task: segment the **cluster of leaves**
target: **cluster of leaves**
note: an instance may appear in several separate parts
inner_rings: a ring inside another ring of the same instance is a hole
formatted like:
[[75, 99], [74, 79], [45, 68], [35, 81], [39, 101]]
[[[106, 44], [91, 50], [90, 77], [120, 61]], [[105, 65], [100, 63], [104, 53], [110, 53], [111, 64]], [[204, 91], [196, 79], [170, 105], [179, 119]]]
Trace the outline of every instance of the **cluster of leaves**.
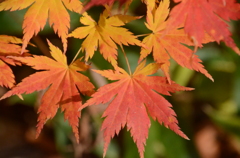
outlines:
[[[105, 140], [104, 151], [105, 156], [111, 138], [125, 126], [130, 132], [138, 148], [140, 156], [144, 158], [143, 154], [150, 124], [149, 114], [155, 120], [169, 128], [182, 137], [188, 139], [178, 126], [175, 112], [171, 108], [171, 104], [159, 94], [168, 95], [172, 92], [193, 89], [181, 86], [172, 81], [169, 70], [171, 57], [181, 66], [200, 72], [213, 81], [211, 76], [205, 69], [195, 52], [203, 44], [215, 41], [218, 42], [223, 41], [239, 55], [239, 50], [231, 37], [231, 33], [227, 21], [240, 19], [240, 4], [233, 0], [173, 0], [178, 4], [170, 11], [169, 6], [171, 1], [167, 0], [158, 1], [148, 0], [143, 1], [147, 8], [145, 25], [152, 33], [137, 36], [122, 26], [141, 17], [122, 14], [113, 15], [111, 11], [114, 0], [92, 0], [84, 6], [79, 0], [8, 0], [0, 3], [0, 11], [7, 10], [14, 11], [29, 7], [25, 15], [23, 23], [23, 40], [5, 35], [0, 35], [0, 53], [1, 85], [11, 89], [1, 99], [16, 95], [26, 94], [46, 89], [41, 101], [38, 111], [37, 137], [46, 121], [54, 117], [59, 107], [64, 113], [65, 119], [68, 120], [78, 141], [78, 127], [81, 110], [87, 106], [111, 102], [103, 115], [105, 119], [102, 125]], [[44, 28], [47, 20], [61, 39], [63, 46], [63, 52], [48, 41], [51, 57], [27, 54], [26, 48], [31, 38]], [[114, 82], [100, 87], [95, 93], [95, 88], [87, 76], [79, 72], [89, 70], [90, 66], [85, 63], [92, 58], [97, 49], [108, 62], [113, 66], [114, 70], [91, 70]], [[139, 63], [134, 73], [127, 72], [118, 65], [118, 47], [126, 56], [123, 46], [136, 45], [141, 47]], [[67, 65], [67, 41], [69, 37], [84, 39], [79, 50], [85, 53], [85, 58], [80, 58]], [[23, 79], [21, 83], [15, 85], [14, 76], [8, 64], [13, 65], [26, 64], [36, 70], [41, 70]], [[73, 32], [68, 33], [70, 25], [70, 17], [67, 10], [82, 14], [80, 21], [84, 26], [76, 28]], [[105, 9], [97, 22], [85, 11], [95, 5], [104, 5]], [[133, 0], [119, 0], [119, 6], [125, 5], [126, 10]], [[152, 53], [154, 63], [146, 64], [146, 57]], [[162, 70], [166, 77], [153, 76], [158, 70]], [[92, 97], [83, 104], [80, 94]], [[145, 36], [142, 41], [137, 38], [140, 36]], [[189, 46], [195, 46], [193, 51]], [[22, 47], [16, 44], [22, 43]]]

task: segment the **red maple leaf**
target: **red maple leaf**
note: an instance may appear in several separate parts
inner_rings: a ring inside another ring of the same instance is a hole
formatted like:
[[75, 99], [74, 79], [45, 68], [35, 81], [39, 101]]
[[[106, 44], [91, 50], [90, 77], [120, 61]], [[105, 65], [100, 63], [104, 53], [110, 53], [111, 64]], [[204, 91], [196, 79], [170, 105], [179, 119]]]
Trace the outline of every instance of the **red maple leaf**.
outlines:
[[65, 55], [56, 47], [49, 42], [48, 42], [51, 51], [50, 52], [52, 56], [55, 60], [49, 58], [44, 56], [39, 56], [33, 55], [33, 57], [12, 57], [12, 59], [19, 61], [27, 65], [32, 67], [37, 70], [42, 70], [44, 71], [37, 72], [22, 80], [22, 82], [17, 85], [0, 98], [3, 99], [17, 94], [18, 95], [25, 93], [27, 94], [48, 88], [44, 94], [41, 100], [41, 104], [38, 110], [39, 115], [38, 119], [37, 132], [37, 136], [39, 135], [43, 126], [47, 120], [53, 118], [58, 110], [59, 106], [61, 106], [61, 110], [64, 111], [64, 115], [71, 125], [77, 141], [79, 140], [78, 129], [78, 125], [80, 114], [79, 109], [82, 105], [82, 101], [80, 96], [79, 91], [85, 95], [92, 95], [94, 86], [90, 83], [88, 78], [80, 73], [78, 72], [87, 70], [90, 67], [84, 63], [77, 60], [71, 64], [67, 66], [67, 59]]
[[219, 17], [221, 17], [228, 21], [230, 17], [235, 20], [240, 18], [240, 8], [238, 3], [234, 0], [226, 0], [228, 1], [222, 0], [173, 0], [176, 2], [181, 2], [174, 7], [170, 13], [169, 21], [168, 26], [169, 30], [175, 27], [184, 25], [184, 29], [187, 34], [192, 38], [196, 46], [200, 46], [203, 42], [205, 32], [209, 34], [214, 40], [218, 42], [223, 41], [237, 53], [240, 54], [239, 50], [231, 37], [231, 33], [228, 28], [229, 28], [228, 24]]
[[232, 20], [236, 20], [240, 19], [240, 4], [235, 0], [209, 0], [209, 4], [210, 3], [212, 7], [214, 12], [223, 19], [229, 21], [232, 19]]
[[148, 76], [153, 74], [160, 68], [160, 64], [153, 63], [148, 65], [144, 68], [145, 61], [138, 65], [133, 75], [129, 75], [125, 70], [119, 68], [120, 71], [104, 70], [105, 71], [95, 70], [94, 71], [111, 80], [119, 80], [99, 88], [96, 93], [93, 94], [91, 99], [90, 99], [82, 106], [85, 107], [91, 105], [97, 105], [101, 103], [106, 103], [111, 101], [108, 107], [104, 113], [102, 117], [106, 117], [102, 125], [102, 130], [104, 130], [104, 138], [105, 142], [104, 149], [104, 156], [105, 156], [108, 146], [112, 137], [116, 134], [126, 125], [128, 130], [130, 130], [132, 136], [138, 148], [139, 153], [141, 158], [143, 158], [144, 147], [148, 136], [148, 130], [150, 126], [150, 120], [147, 113], [155, 120], [169, 128], [182, 137], [188, 140], [188, 138], [179, 128], [177, 119], [175, 118], [176, 114], [171, 108], [172, 106], [165, 98], [158, 94], [159, 93], [166, 95], [170, 95], [169, 92], [173, 92], [183, 90], [193, 90], [190, 88], [183, 87], [171, 81], [170, 85], [165, 77], [155, 76]]

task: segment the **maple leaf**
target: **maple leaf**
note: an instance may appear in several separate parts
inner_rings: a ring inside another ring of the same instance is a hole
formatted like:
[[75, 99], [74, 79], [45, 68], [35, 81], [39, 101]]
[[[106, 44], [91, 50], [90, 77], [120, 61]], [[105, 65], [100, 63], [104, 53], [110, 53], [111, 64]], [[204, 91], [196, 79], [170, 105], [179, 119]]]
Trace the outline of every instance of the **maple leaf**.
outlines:
[[10, 58], [7, 58], [7, 56], [21, 56], [20, 51], [21, 53], [21, 46], [17, 45], [22, 43], [22, 40], [18, 38], [11, 36], [4, 35], [0, 35], [0, 71], [1, 69], [0, 78], [0, 86], [5, 86], [3, 87], [11, 88], [14, 86], [15, 82], [15, 78], [13, 73], [11, 69], [8, 65], [9, 64], [14, 66], [17, 65], [21, 65], [21, 63], [14, 60]]
[[58, 48], [53, 45], [48, 41], [50, 47], [50, 51], [51, 55], [55, 60], [49, 58], [44, 56], [39, 56], [33, 55], [33, 57], [12, 57], [12, 59], [19, 61], [26, 64], [26, 65], [31, 66], [36, 70], [45, 70], [43, 71], [37, 72], [24, 79], [11, 90], [5, 94], [0, 98], [3, 99], [9, 97], [13, 95], [26, 93], [27, 94], [37, 91], [45, 89], [49, 87], [46, 91], [41, 100], [41, 104], [38, 110], [39, 115], [38, 119], [37, 130], [37, 138], [40, 133], [43, 126], [47, 120], [54, 117], [60, 105], [63, 112], [64, 110], [64, 116], [66, 120], [68, 120], [78, 141], [79, 140], [78, 131], [78, 120], [80, 116], [79, 108], [82, 106], [81, 98], [78, 91], [85, 95], [92, 95], [94, 86], [90, 83], [88, 78], [77, 71], [86, 71], [90, 67], [84, 63], [77, 60], [75, 62], [68, 66], [66, 56]]
[[119, 71], [107, 70], [102, 71], [98, 70], [93, 70], [110, 80], [118, 80], [118, 81], [105, 85], [99, 88], [96, 93], [93, 94], [91, 99], [90, 99], [82, 106], [85, 107], [91, 105], [97, 105], [101, 103], [106, 103], [111, 101], [109, 105], [105, 111], [102, 117], [106, 117], [102, 125], [102, 130], [104, 130], [104, 156], [105, 156], [108, 146], [112, 137], [116, 134], [126, 125], [132, 136], [138, 148], [139, 153], [141, 158], [143, 158], [144, 146], [146, 142], [146, 138], [148, 137], [148, 130], [150, 126], [150, 121], [147, 110], [151, 116], [155, 120], [157, 120], [160, 124], [164, 123], [165, 127], [169, 128], [182, 137], [188, 140], [188, 138], [179, 128], [177, 119], [175, 118], [176, 114], [171, 108], [172, 106], [165, 98], [158, 94], [159, 93], [166, 95], [170, 95], [169, 92], [173, 92], [183, 90], [193, 90], [190, 88], [183, 87], [171, 81], [170, 85], [165, 77], [155, 76], [147, 76], [154, 74], [160, 68], [160, 64], [154, 63], [144, 66], [146, 62], [144, 61], [138, 65], [133, 75], [129, 75], [125, 70], [119, 68]]
[[66, 8], [72, 11], [80, 13], [82, 6], [81, 2], [78, 0], [71, 0], [71, 2], [68, 1], [70, 0], [8, 0], [1, 3], [0, 4], [0, 11], [4, 10], [8, 10], [12, 11], [25, 9], [26, 8], [30, 6], [30, 7], [27, 11], [24, 17], [23, 26], [22, 24], [24, 34], [23, 39], [23, 43], [22, 52], [24, 51], [27, 46], [28, 43], [33, 36], [38, 34], [39, 31], [43, 29], [45, 25], [48, 18], [49, 18], [49, 22], [50, 26], [52, 26], [55, 32], [57, 32], [63, 43], [64, 52], [66, 52], [67, 46], [67, 38], [68, 30], [70, 26], [70, 18], [69, 14], [66, 9]]
[[[240, 4], [235, 1], [237, 0], [209, 0], [209, 4], [212, 6], [213, 12], [223, 19], [227, 21], [233, 20], [237, 20], [240, 19]], [[223, 40], [227, 46], [231, 47], [237, 54], [240, 54], [240, 50], [239, 49], [234, 42], [231, 37], [225, 37]]]
[[214, 12], [223, 19], [229, 21], [231, 20], [229, 19], [236, 20], [240, 19], [240, 4], [235, 0], [209, 0], [210, 5], [211, 5]]
[[181, 2], [172, 9], [170, 14], [168, 28], [170, 29], [178, 26], [184, 24], [184, 29], [187, 34], [194, 40], [196, 46], [202, 46], [204, 35], [206, 31], [215, 41], [219, 42], [223, 40], [227, 46], [231, 47], [236, 53], [240, 54], [239, 50], [231, 37], [231, 33], [228, 28], [229, 28], [228, 24], [222, 20], [219, 16], [227, 20], [231, 18], [235, 20], [240, 18], [240, 11], [239, 4], [234, 0], [226, 0], [228, 1], [222, 0], [174, 0], [176, 3]]
[[[169, 12], [169, 0], [163, 0], [156, 9], [156, 7], [154, 2], [147, 1], [148, 6], [147, 13], [147, 23], [145, 23], [148, 29], [153, 32], [147, 36], [143, 39], [142, 43], [146, 45], [146, 48], [142, 47], [140, 54], [139, 62], [152, 52], [153, 52], [153, 57], [156, 62], [163, 64], [161, 68], [170, 81], [169, 69], [170, 63], [170, 56], [180, 65], [184, 67], [198, 71], [202, 73], [207, 77], [212, 80], [213, 80], [210, 74], [206, 71], [201, 63], [201, 61], [198, 57], [192, 50], [182, 44], [193, 45], [193, 43], [185, 33], [183, 29], [176, 28], [171, 30], [166, 33], [167, 25], [167, 21], [165, 21], [168, 16]], [[208, 42], [212, 39], [206, 36], [203, 42]]]
[[88, 59], [93, 57], [94, 53], [99, 46], [99, 48], [100, 52], [106, 60], [108, 60], [115, 68], [117, 65], [117, 60], [116, 62], [118, 52], [117, 51], [117, 47], [116, 43], [119, 45], [137, 45], [141, 46], [142, 45], [140, 41], [130, 32], [126, 29], [119, 26], [123, 26], [124, 24], [136, 19], [138, 19], [141, 17], [137, 17], [126, 15], [114, 15], [109, 17], [109, 11], [107, 8], [100, 16], [98, 23], [97, 23], [86, 13], [83, 14], [83, 17], [80, 18], [80, 22], [87, 26], [79, 27], [69, 34], [69, 37], [72, 37], [82, 39], [86, 37], [81, 46], [81, 49], [86, 51], [85, 60], [87, 61]]

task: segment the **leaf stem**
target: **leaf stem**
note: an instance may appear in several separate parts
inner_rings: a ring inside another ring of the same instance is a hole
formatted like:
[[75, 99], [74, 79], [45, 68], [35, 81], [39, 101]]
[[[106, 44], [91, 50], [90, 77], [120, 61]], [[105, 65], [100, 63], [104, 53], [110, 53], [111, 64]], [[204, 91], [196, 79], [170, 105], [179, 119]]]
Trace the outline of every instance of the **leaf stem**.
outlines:
[[148, 33], [146, 34], [136, 35], [136, 37], [140, 37], [150, 35], [152, 33]]
[[131, 77], [132, 74], [129, 62], [125, 52], [125, 50], [124, 50], [122, 45], [120, 45], [122, 51], [125, 59], [126, 61], [127, 66], [128, 68], [129, 74]]
[[70, 65], [74, 62], [77, 57], [82, 49], [81, 46], [78, 51], [71, 62]]

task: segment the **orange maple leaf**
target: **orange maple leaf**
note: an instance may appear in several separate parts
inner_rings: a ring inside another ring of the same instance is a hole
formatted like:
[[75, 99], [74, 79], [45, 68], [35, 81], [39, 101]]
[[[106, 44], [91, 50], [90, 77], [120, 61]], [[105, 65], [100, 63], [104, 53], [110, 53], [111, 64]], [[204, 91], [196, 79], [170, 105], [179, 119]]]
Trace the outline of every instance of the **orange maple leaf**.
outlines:
[[0, 98], [3, 99], [9, 97], [13, 95], [26, 93], [27, 94], [37, 91], [45, 89], [49, 87], [44, 94], [41, 100], [41, 104], [38, 110], [39, 115], [38, 119], [37, 132], [37, 138], [40, 133], [43, 126], [47, 120], [54, 117], [60, 105], [61, 109], [64, 113], [65, 119], [69, 121], [70, 125], [71, 125], [77, 141], [79, 140], [78, 131], [78, 123], [80, 115], [79, 109], [82, 105], [81, 99], [80, 95], [78, 91], [85, 95], [92, 95], [94, 86], [90, 83], [87, 77], [78, 72], [88, 70], [89, 66], [77, 59], [73, 64], [67, 65], [67, 60], [65, 55], [56, 47], [49, 42], [48, 43], [50, 47], [50, 52], [52, 56], [55, 60], [49, 58], [44, 56], [39, 56], [33, 55], [33, 57], [12, 57], [12, 59], [19, 61], [27, 65], [32, 67], [37, 70], [45, 70], [43, 71], [37, 72], [24, 79], [11, 90], [6, 93]]
[[[167, 21], [165, 21], [168, 16], [169, 12], [169, 0], [163, 0], [156, 9], [156, 7], [154, 2], [147, 1], [148, 10], [147, 11], [147, 21], [146, 25], [148, 29], [152, 31], [152, 33], [144, 38], [142, 42], [146, 47], [142, 47], [140, 54], [140, 61], [152, 52], [153, 52], [153, 57], [156, 62], [163, 64], [161, 68], [170, 81], [169, 69], [170, 63], [170, 56], [180, 65], [184, 67], [198, 71], [202, 73], [207, 77], [212, 80], [214, 80], [209, 73], [205, 69], [197, 55], [195, 55], [193, 51], [187, 47], [182, 44], [193, 45], [193, 43], [185, 33], [183, 29], [178, 29], [176, 28], [171, 30], [166, 33], [165, 31], [167, 28]], [[206, 37], [203, 42], [208, 42], [212, 39]]]
[[69, 37], [72, 37], [82, 39], [86, 37], [81, 46], [81, 49], [86, 51], [85, 60], [87, 61], [88, 59], [93, 57], [94, 53], [97, 49], [99, 47], [100, 52], [106, 60], [108, 60], [114, 67], [117, 66], [117, 47], [116, 43], [121, 46], [122, 44], [125, 45], [137, 45], [141, 46], [141, 42], [130, 32], [126, 29], [119, 26], [123, 26], [124, 24], [136, 19], [138, 19], [141, 17], [137, 17], [126, 15], [114, 15], [109, 17], [109, 9], [106, 9], [100, 17], [98, 23], [97, 23], [86, 13], [83, 14], [83, 17], [80, 18], [80, 22], [85, 25], [88, 25], [86, 26], [80, 27], [76, 29], [70, 34], [69, 33]]
[[11, 36], [4, 35], [0, 35], [0, 71], [1, 69], [0, 78], [0, 86], [4, 86], [8, 88], [12, 88], [14, 86], [15, 82], [15, 78], [13, 73], [11, 69], [7, 64], [13, 65], [13, 66], [17, 65], [21, 65], [21, 63], [10, 58], [7, 57], [10, 56], [21, 56], [20, 51], [21, 53], [21, 46], [17, 45], [18, 44], [22, 44], [22, 40], [18, 38]]
[[59, 36], [60, 36], [63, 43], [64, 52], [66, 52], [67, 48], [67, 38], [68, 30], [70, 26], [70, 18], [69, 14], [66, 9], [66, 8], [72, 11], [80, 13], [82, 6], [81, 2], [78, 0], [71, 0], [71, 2], [68, 1], [70, 0], [8, 0], [1, 3], [0, 4], [0, 11], [4, 10], [8, 10], [12, 11], [25, 9], [26, 8], [30, 6], [30, 7], [27, 11], [24, 17], [23, 26], [22, 24], [24, 34], [23, 39], [23, 43], [22, 52], [24, 51], [27, 46], [28, 43], [33, 36], [38, 34], [39, 31], [43, 29], [46, 23], [48, 18], [49, 18], [49, 22], [50, 26], [52, 26], [55, 32], [57, 32]]
[[228, 21], [230, 17], [235, 20], [240, 18], [240, 7], [235, 0], [173, 0], [176, 2], [181, 2], [174, 7], [171, 11], [169, 19], [168, 28], [173, 28], [178, 26], [184, 24], [184, 29], [187, 34], [194, 40], [196, 46], [202, 46], [204, 35], [206, 31], [215, 41], [219, 42], [223, 40], [227, 46], [231, 47], [236, 53], [240, 54], [240, 50], [239, 50], [231, 37], [232, 34], [229, 30], [229, 25], [220, 18], [219, 16]]
[[160, 124], [164, 123], [164, 125], [172, 130], [177, 134], [186, 139], [188, 138], [179, 128], [177, 119], [175, 118], [176, 114], [171, 108], [172, 106], [165, 98], [158, 94], [159, 93], [166, 95], [170, 95], [169, 92], [173, 92], [183, 90], [192, 90], [191, 88], [187, 88], [179, 85], [171, 81], [170, 85], [165, 77], [155, 76], [147, 76], [154, 74], [160, 68], [160, 64], [154, 63], [145, 66], [145, 61], [138, 65], [133, 75], [129, 75], [126, 71], [120, 68], [118, 71], [108, 70], [101, 71], [99, 70], [93, 70], [110, 80], [120, 80], [115, 82], [105, 85], [99, 88], [96, 93], [93, 94], [91, 99], [90, 99], [82, 106], [85, 107], [91, 105], [97, 105], [101, 103], [106, 103], [111, 101], [108, 107], [104, 113], [102, 117], [106, 117], [102, 125], [102, 130], [104, 130], [104, 156], [105, 156], [108, 146], [112, 137], [116, 134], [126, 125], [128, 130], [130, 130], [132, 136], [138, 148], [139, 153], [141, 158], [143, 158], [144, 147], [148, 136], [148, 130], [150, 126], [150, 121], [147, 110], [151, 116], [154, 120], [158, 120]]

